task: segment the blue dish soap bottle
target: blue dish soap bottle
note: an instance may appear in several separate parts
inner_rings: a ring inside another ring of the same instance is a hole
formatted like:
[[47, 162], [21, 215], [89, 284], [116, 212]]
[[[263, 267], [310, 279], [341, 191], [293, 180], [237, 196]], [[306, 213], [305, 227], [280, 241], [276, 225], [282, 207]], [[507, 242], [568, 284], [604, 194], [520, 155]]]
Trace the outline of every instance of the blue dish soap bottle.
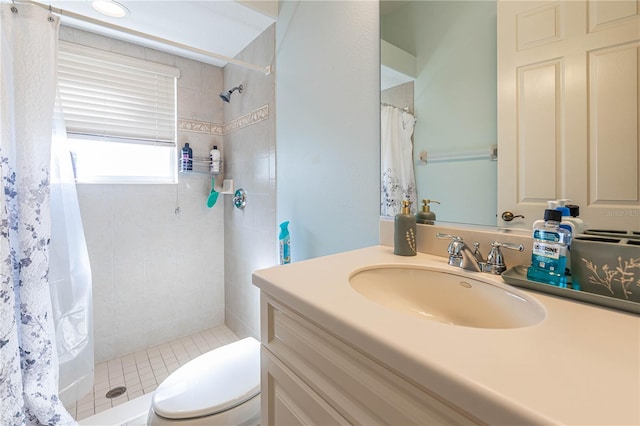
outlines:
[[291, 263], [290, 244], [290, 236], [288, 228], [289, 221], [286, 221], [280, 224], [279, 245], [279, 263], [282, 265]]
[[568, 247], [571, 241], [571, 232], [559, 226], [562, 219], [562, 212], [552, 209], [546, 209], [544, 215], [544, 224], [537, 223], [534, 225], [533, 238], [533, 245], [531, 265], [528, 269], [527, 274], [527, 279], [566, 288], [567, 286], [567, 277], [565, 273], [567, 262]]

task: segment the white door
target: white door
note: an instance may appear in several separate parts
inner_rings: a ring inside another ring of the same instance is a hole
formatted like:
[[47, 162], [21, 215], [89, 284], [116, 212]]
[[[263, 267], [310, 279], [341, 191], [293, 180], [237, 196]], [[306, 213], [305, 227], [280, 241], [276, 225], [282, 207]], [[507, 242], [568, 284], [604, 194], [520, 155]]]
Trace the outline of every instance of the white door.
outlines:
[[[548, 200], [567, 198], [580, 206], [581, 217], [590, 228], [630, 230], [640, 230], [640, 145], [639, 140], [640, 106], [638, 101], [640, 58], [640, 1], [557, 1], [553, 2], [498, 0], [498, 140], [500, 160], [498, 166], [498, 225], [530, 227], [533, 221], [541, 219]], [[508, 222], [502, 221], [500, 216], [505, 210], [526, 217]]]

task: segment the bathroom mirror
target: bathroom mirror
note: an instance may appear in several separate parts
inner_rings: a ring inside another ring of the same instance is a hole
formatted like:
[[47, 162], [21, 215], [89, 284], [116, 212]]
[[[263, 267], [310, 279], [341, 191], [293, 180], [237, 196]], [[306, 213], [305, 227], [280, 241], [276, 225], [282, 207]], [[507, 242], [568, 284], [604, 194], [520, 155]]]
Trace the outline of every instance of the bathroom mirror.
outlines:
[[[413, 166], [415, 170], [418, 208], [422, 199], [438, 200], [440, 204], [431, 205], [438, 221], [497, 226], [508, 224], [498, 217], [498, 186], [514, 183], [516, 178], [498, 181], [498, 162], [502, 170], [505, 164], [516, 164], [505, 152], [497, 150], [497, 95], [499, 87], [497, 81], [497, 1], [427, 1], [411, 0], [389, 1], [381, 0], [380, 5], [381, 64], [381, 103], [394, 105], [415, 114]], [[638, 177], [638, 168], [632, 164], [623, 172], [617, 167], [607, 167], [618, 171], [618, 176], [612, 176], [612, 182], [627, 182], [612, 188], [626, 187], [630, 195], [616, 197], [617, 193], [600, 195], [600, 207], [596, 206], [590, 218], [594, 227], [602, 229], [639, 228], [633, 221], [640, 213], [634, 189], [633, 183]], [[614, 14], [625, 13], [618, 21], [637, 26], [637, 11], [610, 9]], [[637, 137], [630, 136], [620, 152], [637, 153]], [[604, 147], [598, 151], [604, 160], [612, 156]], [[534, 211], [543, 210], [544, 201], [537, 201]], [[552, 3], [569, 9], [571, 2]], [[631, 217], [624, 222], [618, 217], [620, 212]], [[604, 111], [613, 104], [597, 104]], [[387, 74], [392, 76], [394, 83], [386, 83]], [[606, 6], [588, 3], [589, 8]], [[590, 139], [591, 149], [598, 140]], [[588, 197], [596, 197], [594, 188]], [[602, 183], [593, 181], [593, 188]], [[527, 221], [536, 219], [527, 214]], [[581, 166], [586, 170], [594, 164]], [[632, 113], [629, 123], [634, 122]]]
[[415, 113], [414, 142], [414, 167], [416, 180], [418, 209], [425, 198], [440, 201], [431, 207], [436, 214], [437, 220], [495, 226], [497, 202], [497, 163], [492, 155], [492, 146], [497, 143], [496, 128], [497, 87], [496, 82], [496, 3], [491, 1], [380, 1], [382, 102]]

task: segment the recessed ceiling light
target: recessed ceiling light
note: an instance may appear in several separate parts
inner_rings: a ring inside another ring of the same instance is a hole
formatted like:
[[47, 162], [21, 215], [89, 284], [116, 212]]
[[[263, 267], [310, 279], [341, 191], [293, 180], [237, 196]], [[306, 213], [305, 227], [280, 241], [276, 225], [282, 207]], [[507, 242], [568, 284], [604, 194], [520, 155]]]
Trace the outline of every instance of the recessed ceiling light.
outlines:
[[125, 6], [118, 2], [114, 0], [92, 0], [92, 7], [97, 11], [107, 16], [112, 17], [120, 18], [125, 16], [129, 14], [129, 10]]

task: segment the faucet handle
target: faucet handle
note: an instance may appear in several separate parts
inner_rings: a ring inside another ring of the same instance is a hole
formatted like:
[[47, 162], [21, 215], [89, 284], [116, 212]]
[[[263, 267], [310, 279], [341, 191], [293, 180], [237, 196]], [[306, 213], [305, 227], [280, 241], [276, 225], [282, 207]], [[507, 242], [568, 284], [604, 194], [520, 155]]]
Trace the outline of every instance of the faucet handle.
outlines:
[[524, 245], [520, 244], [512, 243], [502, 243], [497, 241], [493, 241], [491, 245], [493, 248], [494, 244], [497, 247], [502, 247], [513, 250], [520, 251], [520, 252], [524, 251]]
[[487, 257], [485, 272], [497, 274], [502, 274], [507, 268], [500, 247], [504, 247], [508, 249], [515, 250], [522, 252], [524, 250], [524, 246], [522, 244], [508, 243], [502, 243], [497, 241], [491, 242], [491, 250]]
[[459, 240], [457, 241], [462, 241], [462, 238], [458, 236], [450, 235], [452, 234], [437, 233], [436, 236], [439, 239], [450, 239], [454, 241]]
[[447, 249], [449, 256], [449, 265], [454, 266], [460, 266], [463, 259], [461, 251], [464, 249], [464, 243], [461, 237], [449, 234], [437, 233], [436, 237], [440, 239], [450, 239], [451, 241]]

